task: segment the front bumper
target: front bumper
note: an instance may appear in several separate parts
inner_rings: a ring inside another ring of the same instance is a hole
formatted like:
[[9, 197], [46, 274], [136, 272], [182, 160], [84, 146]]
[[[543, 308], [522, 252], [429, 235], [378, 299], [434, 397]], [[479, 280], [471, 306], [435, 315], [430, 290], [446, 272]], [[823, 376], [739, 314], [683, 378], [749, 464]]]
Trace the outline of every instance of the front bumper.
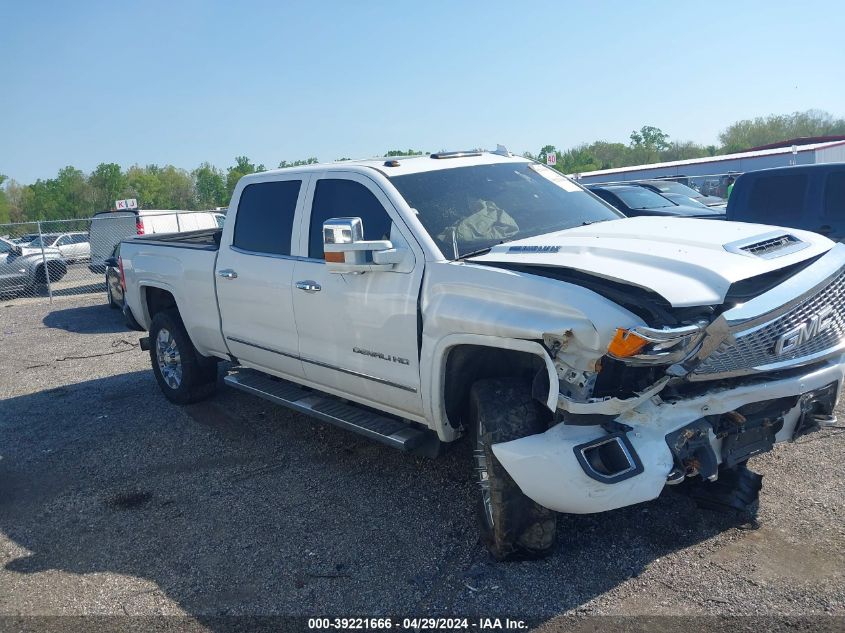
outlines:
[[[611, 436], [598, 426], [572, 426], [561, 423], [543, 433], [493, 445], [492, 449], [496, 457], [527, 496], [542, 505], [556, 511], [580, 514], [606, 511], [654, 499], [659, 495], [675, 465], [675, 460], [665, 437], [670, 434], [707, 416], [732, 412], [746, 405], [806, 394], [836, 383], [840, 390], [845, 374], [845, 354], [800, 375], [725, 389], [716, 389], [697, 397], [666, 403], [656, 395], [621, 413], [615, 420], [634, 429], [625, 435], [641, 466], [624, 479], [613, 482], [600, 481], [589, 475], [577, 456], [577, 447]], [[791, 440], [802, 417], [801, 403], [784, 413], [782, 426], [775, 436], [776, 443]], [[710, 431], [709, 442], [718, 460], [722, 454], [722, 441]]]

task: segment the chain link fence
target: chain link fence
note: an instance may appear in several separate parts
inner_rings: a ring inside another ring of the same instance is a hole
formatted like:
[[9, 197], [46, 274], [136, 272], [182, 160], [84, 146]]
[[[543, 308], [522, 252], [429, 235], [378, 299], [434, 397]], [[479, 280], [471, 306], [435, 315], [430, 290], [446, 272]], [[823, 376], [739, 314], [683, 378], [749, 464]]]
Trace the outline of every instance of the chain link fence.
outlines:
[[100, 213], [91, 218], [0, 224], [0, 298], [24, 298], [51, 302], [61, 298], [100, 293], [118, 308], [122, 303], [122, 290], [120, 286], [120, 274], [115, 262], [121, 241], [143, 234], [181, 232], [222, 226], [224, 214], [219, 211], [142, 211], [137, 212], [127, 211]]

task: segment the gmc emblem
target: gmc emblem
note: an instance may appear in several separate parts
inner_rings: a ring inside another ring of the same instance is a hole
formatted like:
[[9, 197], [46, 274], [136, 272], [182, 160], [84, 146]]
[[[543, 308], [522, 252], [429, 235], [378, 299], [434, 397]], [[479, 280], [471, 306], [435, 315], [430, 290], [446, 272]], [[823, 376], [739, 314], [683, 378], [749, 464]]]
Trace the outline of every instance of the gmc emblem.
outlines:
[[806, 321], [798, 326], [780, 336], [776, 342], [774, 350], [776, 355], [780, 355], [787, 354], [794, 351], [802, 345], [833, 326], [835, 313], [830, 305], [824, 307]]

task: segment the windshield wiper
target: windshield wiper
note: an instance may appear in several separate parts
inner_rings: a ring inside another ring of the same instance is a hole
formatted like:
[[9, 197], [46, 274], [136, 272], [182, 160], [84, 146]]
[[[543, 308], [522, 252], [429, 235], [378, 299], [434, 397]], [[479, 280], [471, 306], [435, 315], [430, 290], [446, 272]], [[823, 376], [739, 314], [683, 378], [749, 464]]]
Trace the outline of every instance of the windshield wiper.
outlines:
[[[491, 250], [492, 246], [483, 248], [467, 253], [457, 256], [454, 261], [459, 261], [471, 257], [485, 254]], [[504, 243], [503, 241], [499, 243]]]

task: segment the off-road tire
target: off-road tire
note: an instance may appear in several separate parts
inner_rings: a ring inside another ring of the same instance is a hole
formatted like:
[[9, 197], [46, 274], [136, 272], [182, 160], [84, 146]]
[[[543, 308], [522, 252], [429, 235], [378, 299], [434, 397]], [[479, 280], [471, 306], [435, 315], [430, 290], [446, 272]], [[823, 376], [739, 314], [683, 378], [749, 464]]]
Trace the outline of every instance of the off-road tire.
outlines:
[[[150, 329], [150, 357], [154, 375], [165, 397], [176, 404], [188, 404], [202, 400], [212, 395], [216, 389], [217, 375], [217, 359], [200, 356], [194, 347], [176, 310], [165, 310], [154, 315]], [[167, 330], [175, 343], [180, 358], [181, 370], [181, 377], [178, 385], [173, 386], [163, 377], [159, 362], [157, 341], [162, 330]]]
[[[556, 534], [556, 513], [533, 501], [524, 494], [494, 455], [492, 445], [543, 432], [547, 429], [549, 414], [532, 398], [530, 384], [518, 379], [503, 378], [478, 381], [470, 388], [469, 419], [473, 429], [473, 449], [482, 451], [485, 457], [490, 497], [490, 512], [488, 513], [482, 491], [478, 495], [478, 519], [483, 542], [493, 557], [500, 561], [542, 557], [552, 552]], [[483, 489], [476, 457], [473, 460], [475, 483]]]

